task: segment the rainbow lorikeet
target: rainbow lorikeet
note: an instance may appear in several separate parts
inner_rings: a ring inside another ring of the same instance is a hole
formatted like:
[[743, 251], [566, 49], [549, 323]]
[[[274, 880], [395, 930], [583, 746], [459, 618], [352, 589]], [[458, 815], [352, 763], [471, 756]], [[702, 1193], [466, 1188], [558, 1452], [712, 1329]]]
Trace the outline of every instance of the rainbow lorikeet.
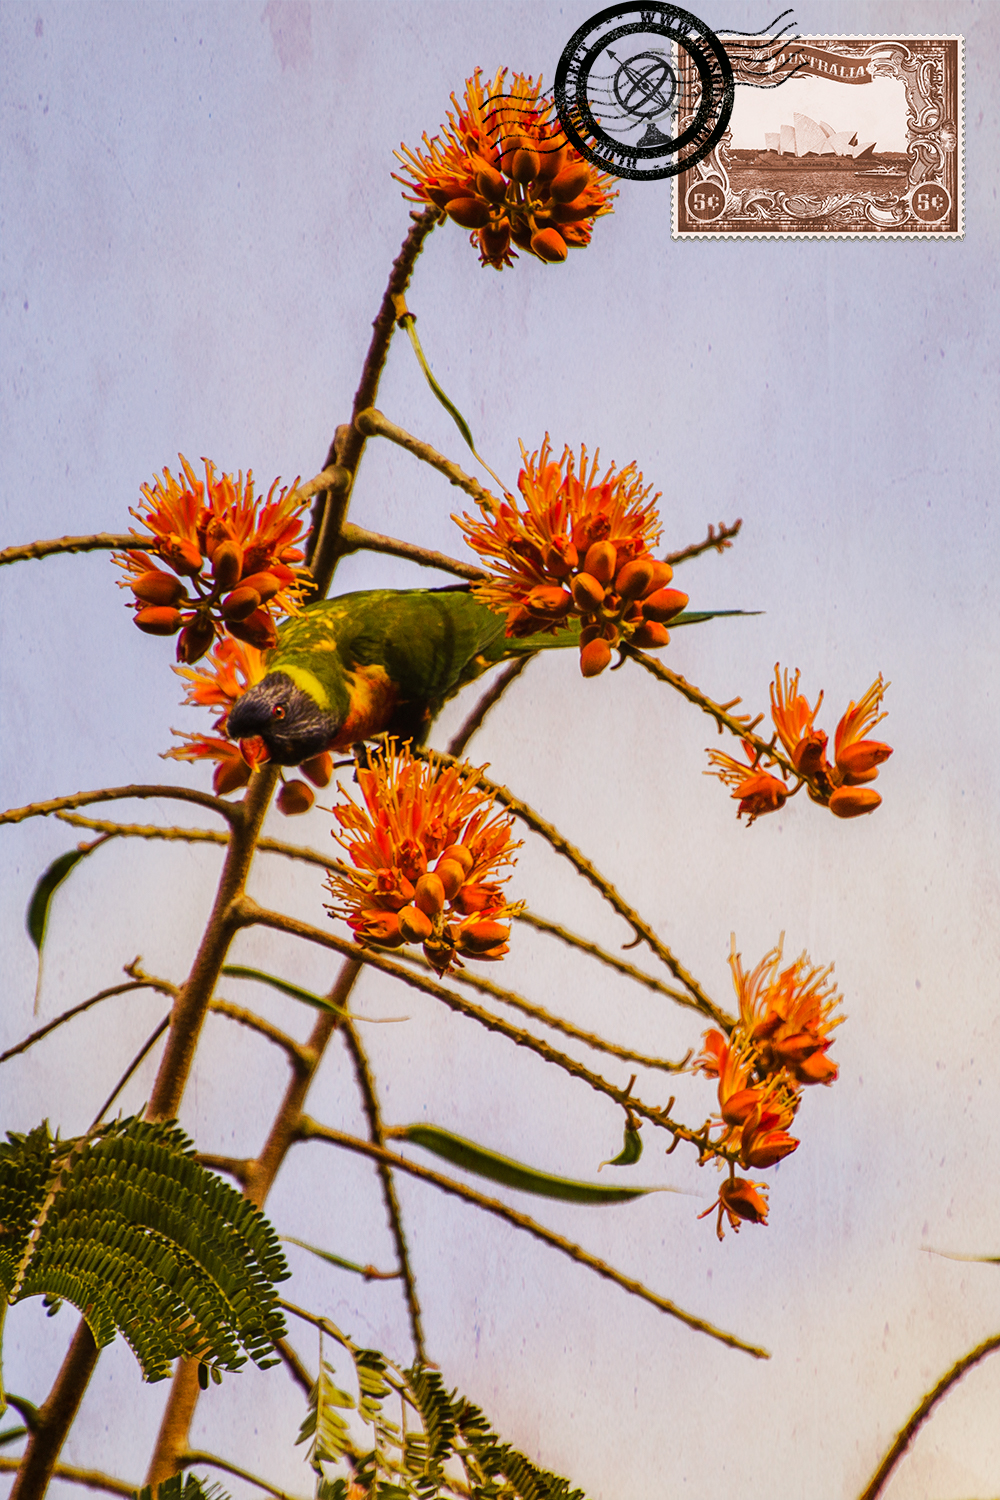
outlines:
[[[441, 706], [462, 687], [494, 664], [545, 648], [576, 646], [579, 640], [578, 619], [558, 631], [513, 639], [505, 634], [505, 618], [475, 598], [466, 585], [431, 590], [371, 590], [315, 602], [280, 626], [278, 644], [267, 654], [267, 675], [238, 699], [229, 713], [225, 732], [234, 739], [261, 738], [274, 764], [294, 766], [326, 750], [340, 750], [382, 733], [421, 743]], [[672, 623], [690, 623], [710, 616], [688, 614]]]

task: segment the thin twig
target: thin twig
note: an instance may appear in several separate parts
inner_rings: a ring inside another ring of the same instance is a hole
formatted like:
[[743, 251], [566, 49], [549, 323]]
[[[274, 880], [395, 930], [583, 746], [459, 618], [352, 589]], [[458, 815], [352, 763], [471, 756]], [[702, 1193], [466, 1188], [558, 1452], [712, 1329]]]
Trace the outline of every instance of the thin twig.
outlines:
[[372, 950], [359, 949], [358, 945], [288, 916], [259, 907], [251, 898], [243, 896], [236, 905], [236, 914], [242, 925], [261, 925], [285, 932], [352, 957], [356, 963], [370, 966], [440, 1000], [452, 1010], [534, 1052], [543, 1059], [612, 1100], [698, 1148], [700, 1154], [711, 1153], [727, 1161], [738, 1159], [734, 1153], [709, 1141], [704, 1131], [696, 1132], [670, 1117], [666, 1111], [646, 1105], [632, 1095], [629, 1089], [617, 1088], [573, 1058], [559, 1051], [543, 1040], [474, 1004], [415, 970], [409, 969]]
[[400, 557], [422, 566], [438, 569], [475, 582], [489, 576], [483, 569], [432, 549], [428, 549], [382, 534], [370, 531], [350, 523], [344, 523], [341, 533], [341, 550], [344, 555], [360, 550], [374, 551]]
[[66, 1011], [0, 1055], [0, 1064], [25, 1051], [52, 1031], [104, 999], [139, 989], [152, 989], [170, 993], [163, 983], [144, 980], [138, 980], [115, 986], [102, 991]]
[[461, 467], [435, 450], [431, 445], [413, 436], [389, 420], [378, 410], [370, 408], [360, 412], [355, 418], [355, 424], [365, 436], [383, 436], [436, 469], [454, 485], [466, 492], [478, 503], [494, 511], [497, 503], [496, 498], [474, 478], [463, 471]]
[[[88, 818], [83, 815], [62, 811], [54, 813], [56, 817], [72, 826], [114, 833], [120, 836], [191, 842], [204, 842], [225, 846], [229, 840], [229, 834], [215, 830], [192, 827], [126, 824], [105, 820]], [[257, 852], [274, 853], [309, 863], [326, 869], [350, 875], [352, 868], [332, 857], [306, 847], [268, 838], [260, 838], [257, 843]]]
[[177, 1457], [180, 1468], [187, 1468], [202, 1464], [227, 1472], [276, 1497], [276, 1500], [300, 1500], [300, 1498], [273, 1485], [264, 1479], [217, 1455], [197, 1450], [188, 1450]]
[[315, 1059], [308, 1048], [264, 1018], [245, 1008], [225, 1000], [216, 998], [209, 1005], [210, 1012], [222, 1015], [260, 1034], [276, 1045], [283, 1049], [298, 1067], [306, 1067]]
[[[51, 1477], [64, 1480], [117, 1495], [125, 1496], [132, 1500], [140, 1487], [96, 1470], [90, 1470], [63, 1464], [55, 1464]], [[12, 1458], [0, 1457], [0, 1472], [18, 1472], [21, 1462], [19, 1457]]]
[[516, 913], [515, 919], [574, 947], [641, 984], [682, 1004], [688, 1003], [686, 995], [673, 989], [642, 969], [603, 949], [598, 945], [547, 919], [528, 909], [523, 909]]
[[919, 1429], [935, 1406], [967, 1371], [986, 1356], [1000, 1347], [1000, 1333], [988, 1338], [959, 1360], [923, 1398], [907, 1422], [897, 1435], [872, 1479], [858, 1500], [875, 1500], [884, 1487], [890, 1475]]
[[523, 672], [536, 653], [528, 653], [512, 661], [482, 695], [465, 721], [447, 746], [447, 753], [456, 758], [462, 757], [470, 740], [481, 727], [487, 715], [500, 699], [514, 680]]
[[[556, 852], [564, 856], [602, 895], [689, 992], [690, 997], [678, 1001], [702, 1012], [730, 1032], [736, 1020], [723, 1011], [712, 1001], [651, 928], [624, 899], [617, 890], [576, 847], [552, 825], [527, 804], [480, 772], [476, 777], [476, 783], [551, 845]], [[414, 749], [414, 754], [425, 756], [433, 754], [436, 760], [445, 764], [456, 764], [454, 757], [445, 754]]]
[[235, 828], [243, 819], [243, 802], [227, 803], [222, 799], [196, 789], [177, 786], [155, 785], [133, 785], [78, 793], [0, 812], [0, 823], [17, 823], [34, 816], [47, 816], [62, 810], [85, 806], [92, 803], [119, 800], [161, 798], [185, 801], [202, 806], [222, 816]]
[[144, 1043], [130, 1063], [97, 1113], [90, 1127], [91, 1132], [100, 1123], [113, 1103], [159, 1038], [170, 1024], [169, 1012], [159, 1023]]
[[[552, 1029], [581, 1042], [598, 1051], [651, 1069], [669, 1072], [679, 1072], [685, 1068], [691, 1057], [690, 1051], [682, 1060], [674, 1061], [639, 1053], [609, 1041], [562, 1018], [486, 978], [465, 969], [451, 973], [452, 980], [486, 994]], [[429, 966], [423, 956], [403, 949], [398, 952], [401, 960], [413, 962], [421, 967]]]
[[304, 1115], [300, 1125], [300, 1135], [303, 1140], [320, 1139], [387, 1163], [503, 1219], [557, 1249], [574, 1260], [695, 1329], [719, 1340], [730, 1347], [742, 1349], [757, 1358], [770, 1358], [768, 1352], [716, 1327], [678, 1307], [675, 1303], [652, 1291], [643, 1284], [623, 1274], [577, 1245], [515, 1210], [431, 1169], [419, 1165], [396, 1153], [390, 1152], [369, 1142], [321, 1124]]
[[307, 1397], [311, 1395], [314, 1383], [306, 1367], [286, 1338], [277, 1338], [275, 1342], [275, 1348], [292, 1377], [304, 1392]]
[[442, 217], [438, 209], [432, 206], [411, 216], [412, 222], [400, 251], [393, 263], [378, 313], [373, 323], [373, 332], [353, 402], [350, 422], [338, 427], [328, 453], [325, 467], [336, 466], [339, 472], [336, 485], [316, 496], [306, 558], [315, 583], [315, 597], [323, 597], [327, 593], [339, 555], [341, 530], [346, 517], [354, 480], [365, 448], [366, 438], [355, 424], [359, 414], [374, 404], [396, 322], [395, 297], [406, 292], [417, 259], [428, 236]]
[[[417, 1362], [424, 1365], [426, 1359], [420, 1305], [403, 1225], [401, 1211], [390, 1166], [380, 1161], [378, 1168], [387, 1210], [403, 1280]], [[368, 1123], [370, 1139], [379, 1147], [384, 1147], [385, 1140], [374, 1080], [363, 1046], [353, 1024], [347, 1020], [341, 1030], [352, 1060]]]
[[666, 556], [664, 561], [673, 566], [713, 549], [720, 552], [731, 546], [732, 539], [739, 533], [742, 525], [742, 519], [738, 519], [731, 527], [721, 522], [717, 531], [710, 523], [706, 539]]
[[12, 546], [0, 551], [0, 566], [22, 560], [39, 559], [60, 553], [72, 553], [94, 550], [112, 550], [155, 551], [161, 543], [156, 537], [146, 539], [130, 534], [116, 534], [98, 533], [84, 536], [67, 536], [50, 540], [39, 540], [32, 543]]
[[245, 1189], [255, 1162], [250, 1158], [237, 1158], [198, 1151], [195, 1156], [196, 1162], [208, 1170], [233, 1177]]

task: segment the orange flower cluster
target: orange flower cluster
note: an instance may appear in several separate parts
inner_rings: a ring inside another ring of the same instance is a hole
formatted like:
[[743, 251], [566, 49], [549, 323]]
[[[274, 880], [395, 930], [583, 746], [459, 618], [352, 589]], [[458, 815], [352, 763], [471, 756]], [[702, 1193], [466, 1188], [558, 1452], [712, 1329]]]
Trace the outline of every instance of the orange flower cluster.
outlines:
[[[795, 1150], [800, 1142], [787, 1130], [798, 1110], [804, 1086], [832, 1083], [838, 1075], [837, 1065], [828, 1057], [831, 1030], [844, 1018], [832, 1014], [841, 1000], [830, 980], [832, 966], [817, 970], [805, 955], [782, 969], [782, 948], [780, 943], [748, 974], [743, 970], [740, 955], [733, 950], [730, 960], [739, 1006], [739, 1020], [728, 1038], [715, 1028], [705, 1033], [703, 1050], [691, 1068], [717, 1080], [721, 1134], [712, 1144], [732, 1149], [744, 1168], [767, 1169]], [[766, 1223], [767, 1203], [755, 1190], [766, 1186], [732, 1176], [704, 1217], [718, 1207], [717, 1233], [722, 1239], [724, 1213], [735, 1231], [741, 1220]]]
[[261, 650], [277, 644], [273, 611], [286, 615], [298, 611], [304, 569], [294, 567], [303, 561], [303, 552], [296, 547], [307, 502], [293, 488], [276, 493], [279, 481], [275, 481], [263, 503], [254, 495], [253, 473], [217, 476], [212, 462], [205, 460], [205, 482], [200, 481], [181, 454], [182, 475], [177, 479], [165, 467], [162, 479], [141, 487], [145, 502], [130, 513], [157, 538], [153, 552], [171, 571], [152, 566], [147, 551], [128, 551], [113, 558], [129, 574], [120, 586], [131, 588], [134, 596], [136, 626], [153, 635], [179, 635], [176, 659], [189, 664], [201, 659], [217, 636], [226, 632]]
[[368, 768], [357, 772], [364, 805], [348, 800], [333, 810], [343, 832], [335, 835], [357, 869], [357, 874], [330, 873], [329, 886], [335, 899], [329, 913], [347, 921], [360, 945], [393, 949], [408, 943], [421, 943], [426, 957], [440, 974], [464, 958], [499, 961], [508, 951], [509, 926], [501, 925], [519, 910], [508, 905], [495, 875], [500, 866], [513, 863], [512, 820], [493, 811], [493, 798], [476, 787], [478, 772], [467, 765], [445, 768], [432, 760], [415, 760], [406, 748], [376, 752]]
[[559, 463], [553, 461], [548, 433], [539, 451], [527, 456], [522, 444], [523, 465], [517, 483], [526, 505], [521, 510], [508, 499], [482, 512], [482, 519], [454, 516], [472, 549], [489, 560], [494, 576], [474, 586], [474, 591], [488, 606], [507, 615], [507, 636], [521, 637], [564, 629], [574, 617], [580, 621], [581, 672], [588, 677], [599, 674], [611, 661], [612, 647], [625, 638], [638, 647], [655, 649], [669, 642], [664, 623], [683, 611], [689, 597], [667, 586], [672, 578], [672, 567], [649, 554], [662, 535], [655, 501], [633, 462], [619, 473], [613, 464], [602, 477], [598, 475], [599, 452], [588, 465], [587, 448], [581, 447], [579, 461], [567, 446]]
[[[226, 635], [215, 644], [202, 668], [176, 667], [175, 671], [189, 682], [184, 702], [193, 706], [222, 708], [212, 727], [223, 729], [230, 708], [239, 696], [262, 679], [266, 671], [262, 652], [253, 646]], [[237, 742], [214, 735], [190, 734], [174, 730], [174, 734], [186, 743], [164, 752], [165, 758], [192, 761], [207, 759], [216, 763], [212, 784], [218, 796], [243, 788], [249, 781], [253, 770], [269, 759], [263, 741], [257, 738]], [[283, 783], [277, 799], [280, 811], [290, 814], [308, 811], [313, 802], [313, 793], [300, 780]], [[317, 787], [326, 787], [332, 775], [332, 756], [325, 752], [304, 763], [300, 769]]]
[[[887, 715], [878, 711], [887, 686], [880, 675], [858, 703], [852, 702], [836, 727], [833, 766], [826, 760], [827, 734], [814, 725], [823, 697], [822, 691], [813, 707], [799, 691], [799, 670], [792, 676], [776, 664], [775, 679], [770, 688], [771, 714], [777, 734], [800, 780], [794, 790], [805, 784], [812, 800], [827, 807], [837, 817], [850, 818], [873, 812], [881, 803], [881, 796], [866, 784], [877, 778], [879, 766], [893, 753], [890, 745], [864, 737]], [[772, 774], [778, 763], [758, 753], [750, 742], [743, 742], [749, 765], [712, 748], [707, 752], [714, 768], [709, 772], [733, 788], [732, 796], [739, 801], [738, 817], [749, 813], [748, 826], [760, 815], [781, 809], [791, 792], [786, 781]]]
[[588, 245], [595, 218], [612, 212], [611, 177], [590, 165], [565, 139], [550, 100], [540, 97], [541, 82], [515, 72], [508, 91], [503, 92], [507, 69], [498, 70], [487, 92], [478, 69], [467, 82], [462, 104], [452, 95], [453, 108], [442, 136], [423, 137], [424, 150], [412, 151], [403, 144], [396, 154], [410, 177], [396, 177], [410, 192], [411, 201], [434, 204], [462, 227], [471, 230], [471, 243], [479, 248], [481, 263], [501, 270], [516, 258], [515, 245], [547, 263], [565, 261], [569, 248]]

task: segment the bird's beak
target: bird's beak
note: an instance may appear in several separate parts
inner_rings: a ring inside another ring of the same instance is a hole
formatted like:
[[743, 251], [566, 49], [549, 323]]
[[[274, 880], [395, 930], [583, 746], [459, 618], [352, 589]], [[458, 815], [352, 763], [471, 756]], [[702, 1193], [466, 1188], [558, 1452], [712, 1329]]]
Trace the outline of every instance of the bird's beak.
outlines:
[[253, 736], [239, 741], [241, 755], [249, 767], [254, 771], [269, 760], [269, 754], [263, 739], [258, 736]]

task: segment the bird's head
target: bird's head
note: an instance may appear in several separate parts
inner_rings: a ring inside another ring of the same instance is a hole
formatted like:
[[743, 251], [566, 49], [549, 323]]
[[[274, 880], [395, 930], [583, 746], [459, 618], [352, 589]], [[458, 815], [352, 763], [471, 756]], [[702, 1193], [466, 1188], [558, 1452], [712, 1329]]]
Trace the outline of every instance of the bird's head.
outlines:
[[227, 716], [226, 731], [230, 738], [241, 740], [257, 736], [263, 740], [272, 762], [278, 765], [296, 765], [324, 751], [335, 737], [340, 726], [335, 716], [320, 706], [313, 697], [284, 672], [274, 671], [238, 698]]

